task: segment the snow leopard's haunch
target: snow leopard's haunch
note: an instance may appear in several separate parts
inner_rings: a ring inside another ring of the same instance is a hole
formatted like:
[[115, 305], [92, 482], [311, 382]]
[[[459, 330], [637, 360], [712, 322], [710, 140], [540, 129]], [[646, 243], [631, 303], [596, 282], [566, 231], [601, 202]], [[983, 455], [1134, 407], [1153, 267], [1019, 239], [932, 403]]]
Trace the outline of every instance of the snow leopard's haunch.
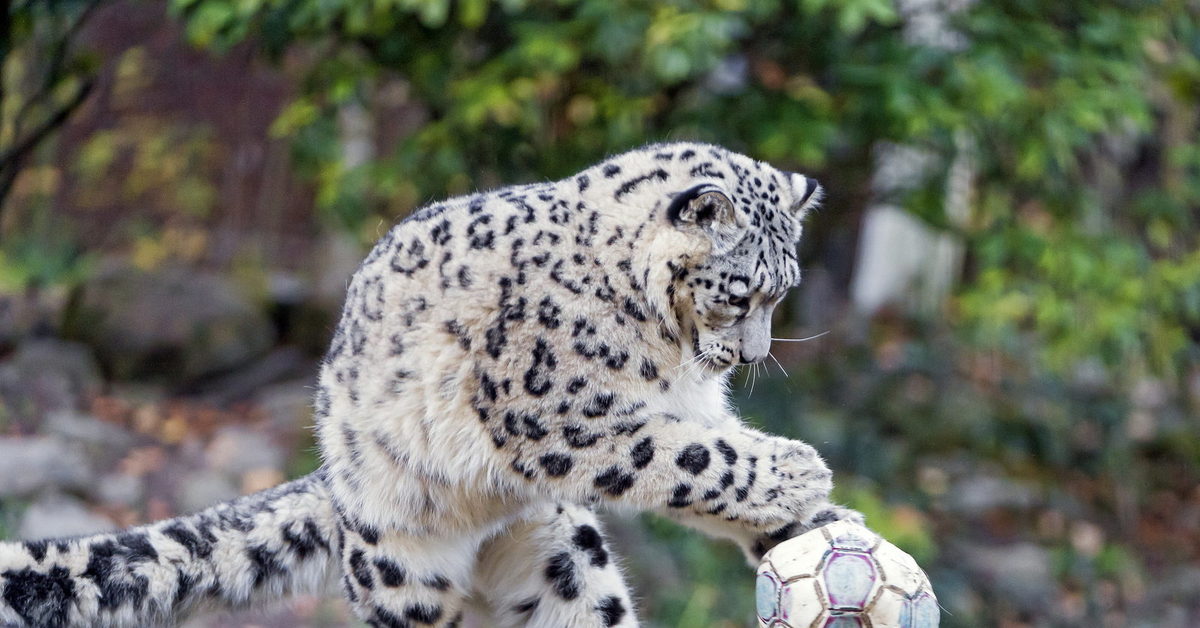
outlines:
[[[168, 529], [197, 525], [185, 518], [118, 535], [29, 550], [6, 545], [4, 606], [0, 616], [39, 625], [114, 623], [137, 625], [172, 612], [185, 572], [206, 577], [191, 595], [238, 603], [262, 590], [273, 595], [294, 586], [299, 565], [319, 566], [330, 553], [339, 566], [342, 589], [358, 617], [377, 627], [457, 626], [467, 602], [479, 603], [494, 626], [612, 627], [637, 625], [629, 594], [591, 508], [600, 503], [658, 512], [740, 544], [752, 559], [779, 541], [831, 520], [861, 517], [828, 502], [832, 474], [811, 446], [748, 429], [730, 408], [724, 391], [731, 366], [761, 361], [769, 353], [771, 311], [801, 278], [795, 249], [804, 215], [822, 196], [815, 182], [713, 145], [674, 142], [652, 145], [617, 156], [561, 181], [506, 188], [453, 199], [421, 209], [389, 231], [372, 250], [351, 281], [341, 319], [321, 369], [315, 403], [324, 470], [290, 489], [304, 507], [266, 508], [289, 493], [268, 493], [228, 507], [257, 513], [212, 533], [223, 545], [205, 558]], [[305, 557], [287, 539], [304, 531], [311, 544]]]
[[234, 607], [303, 590], [314, 590], [332, 570], [337, 526], [322, 476], [316, 474], [194, 514], [116, 533], [70, 539], [0, 544], [0, 626], [142, 626], [176, 623], [170, 618], [203, 606]]

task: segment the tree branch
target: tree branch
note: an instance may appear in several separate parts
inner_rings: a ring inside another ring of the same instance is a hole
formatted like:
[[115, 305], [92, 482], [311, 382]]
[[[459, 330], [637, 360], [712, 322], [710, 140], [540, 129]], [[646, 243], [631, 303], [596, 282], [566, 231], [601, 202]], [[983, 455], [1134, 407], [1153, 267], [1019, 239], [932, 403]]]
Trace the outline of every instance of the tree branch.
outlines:
[[12, 29], [11, 10], [12, 12], [11, 0], [0, 0], [0, 111], [3, 111], [3, 106], [6, 94], [5, 89], [5, 79], [2, 68], [6, 67], [6, 61], [11, 51], [12, 45]]
[[25, 118], [33, 108], [37, 106], [41, 100], [48, 96], [63, 77], [63, 70], [71, 45], [81, 29], [93, 12], [105, 0], [91, 0], [80, 12], [77, 18], [66, 27], [63, 32], [53, 43], [47, 56], [48, 60], [41, 85], [38, 90], [23, 103], [21, 108], [14, 117], [13, 127], [18, 133]]
[[12, 147], [0, 154], [0, 217], [2, 215], [7, 197], [26, 157], [52, 132], [64, 124], [67, 119], [84, 101], [90, 93], [94, 85], [94, 79], [89, 78], [80, 87], [70, 100], [45, 119], [27, 135], [15, 143]]

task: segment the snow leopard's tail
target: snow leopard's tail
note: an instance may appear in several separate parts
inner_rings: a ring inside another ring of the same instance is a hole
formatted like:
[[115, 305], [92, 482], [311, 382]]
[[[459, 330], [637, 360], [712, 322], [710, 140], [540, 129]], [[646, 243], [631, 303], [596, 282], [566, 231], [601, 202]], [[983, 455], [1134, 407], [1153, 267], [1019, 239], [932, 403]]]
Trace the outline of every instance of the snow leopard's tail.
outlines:
[[115, 533], [70, 539], [0, 544], [0, 626], [142, 626], [175, 623], [171, 618], [202, 605], [230, 607], [315, 588], [324, 582], [337, 554], [336, 523], [322, 471], [309, 476], [190, 515]]

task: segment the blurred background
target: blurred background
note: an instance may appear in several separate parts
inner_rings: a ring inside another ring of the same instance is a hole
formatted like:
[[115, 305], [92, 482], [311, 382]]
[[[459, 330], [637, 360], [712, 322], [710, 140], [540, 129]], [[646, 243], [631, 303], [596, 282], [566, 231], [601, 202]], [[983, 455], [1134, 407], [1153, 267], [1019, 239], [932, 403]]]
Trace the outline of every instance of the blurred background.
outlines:
[[[564, 176], [607, 155], [655, 140], [708, 140], [820, 179], [829, 193], [824, 209], [811, 218], [801, 250], [807, 279], [776, 320], [775, 336], [813, 340], [775, 344], [770, 366], [737, 374], [735, 396], [748, 421], [815, 444], [835, 468], [838, 497], [927, 567], [945, 611], [942, 626], [1200, 626], [1200, 1], [1066, 0], [499, 0], [0, 0], [0, 536], [26, 538], [107, 530], [192, 511], [315, 469], [308, 396], [349, 276], [372, 241], [419, 205], [455, 193]], [[734, 549], [650, 516], [610, 518], [646, 624], [659, 627], [748, 626], [753, 614], [752, 574]], [[197, 619], [190, 626], [354, 625], [336, 594], [265, 611]]]

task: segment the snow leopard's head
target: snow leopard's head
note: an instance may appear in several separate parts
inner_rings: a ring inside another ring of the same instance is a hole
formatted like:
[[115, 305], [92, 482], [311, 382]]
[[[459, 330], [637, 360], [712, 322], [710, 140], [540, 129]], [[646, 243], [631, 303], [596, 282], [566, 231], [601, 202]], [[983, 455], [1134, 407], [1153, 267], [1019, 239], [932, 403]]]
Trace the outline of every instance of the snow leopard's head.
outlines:
[[796, 250], [804, 214], [821, 201], [822, 189], [816, 181], [799, 174], [782, 171], [739, 154], [706, 147], [689, 170], [688, 184], [674, 192], [665, 213], [672, 226], [693, 241], [704, 241], [703, 254], [690, 256], [676, 271], [670, 289], [684, 344], [690, 345], [691, 353], [712, 368], [721, 370], [734, 365], [755, 363], [766, 358], [771, 346], [771, 315], [788, 290], [800, 283], [800, 272]]

